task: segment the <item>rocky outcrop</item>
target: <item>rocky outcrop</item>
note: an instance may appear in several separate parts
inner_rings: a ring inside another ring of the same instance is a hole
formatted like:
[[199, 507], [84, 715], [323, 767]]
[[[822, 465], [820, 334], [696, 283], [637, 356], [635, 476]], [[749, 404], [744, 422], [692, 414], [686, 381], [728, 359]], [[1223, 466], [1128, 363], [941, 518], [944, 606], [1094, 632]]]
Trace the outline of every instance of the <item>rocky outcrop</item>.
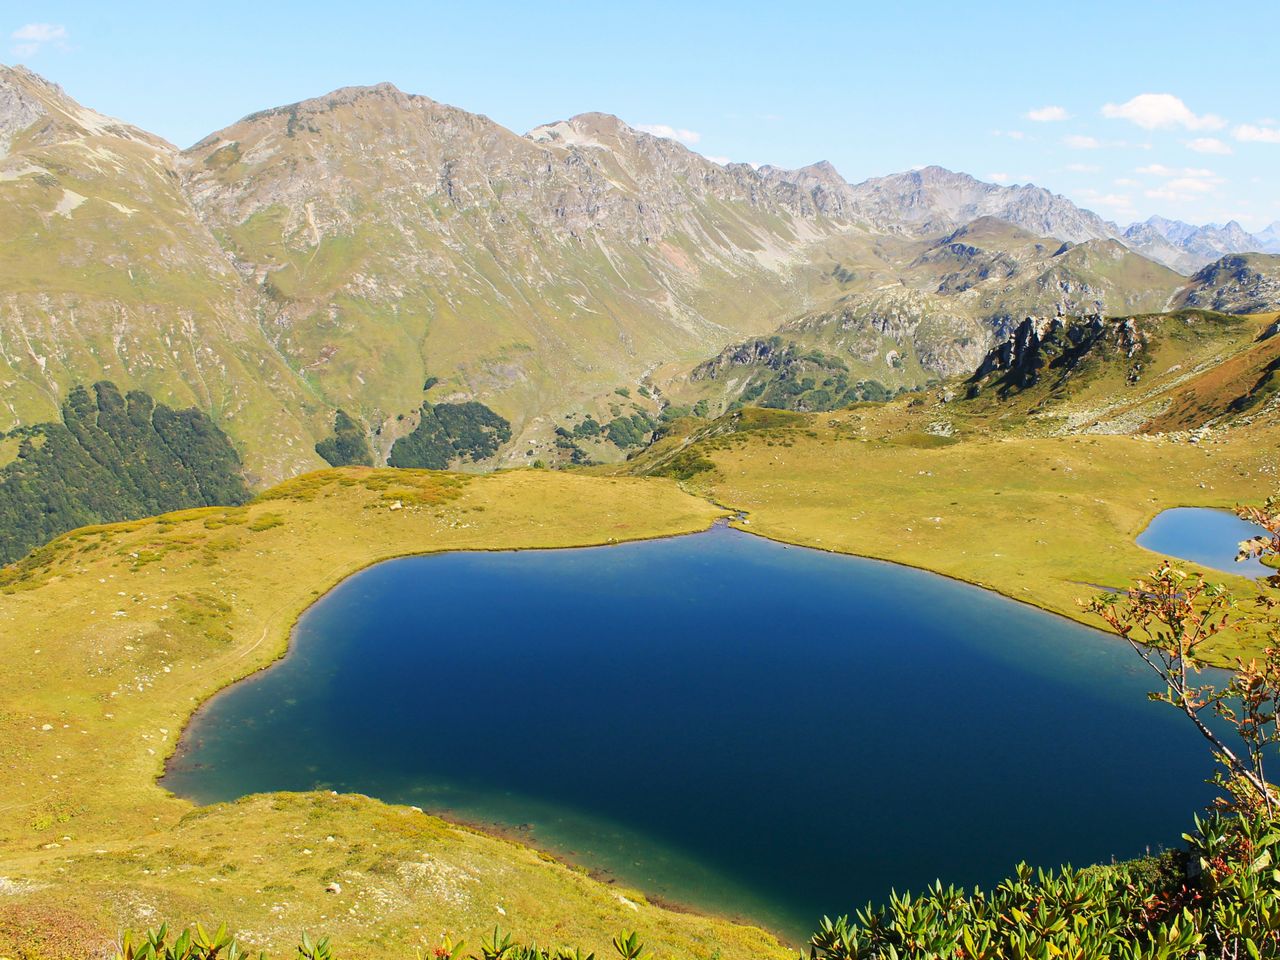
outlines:
[[1147, 337], [1134, 318], [1108, 320], [1098, 315], [1079, 317], [1026, 317], [1007, 338], [990, 351], [969, 381], [971, 397], [990, 385], [1002, 396], [1035, 386], [1051, 373], [1063, 375], [1072, 372], [1087, 355], [1101, 353], [1110, 358], [1122, 358], [1130, 363], [1128, 377], [1134, 383], [1141, 374], [1140, 354], [1147, 344]]
[[1179, 306], [1204, 309], [1233, 314], [1265, 313], [1280, 310], [1280, 255], [1254, 254], [1242, 254], [1224, 257], [1207, 266], [1194, 275], [1178, 299]]
[[[16, 135], [27, 130], [45, 115], [46, 110], [39, 97], [34, 94], [32, 87], [38, 84], [51, 87], [60, 94], [60, 90], [23, 68], [13, 68], [14, 81], [0, 82], [0, 157], [4, 157], [9, 151], [10, 144]], [[26, 82], [16, 82], [19, 77]]]
[[774, 370], [780, 369], [794, 356], [796, 349], [794, 342], [784, 342], [780, 336], [766, 338], [757, 338], [727, 347], [717, 356], [699, 364], [690, 372], [690, 381], [720, 380], [736, 368], [759, 367]]

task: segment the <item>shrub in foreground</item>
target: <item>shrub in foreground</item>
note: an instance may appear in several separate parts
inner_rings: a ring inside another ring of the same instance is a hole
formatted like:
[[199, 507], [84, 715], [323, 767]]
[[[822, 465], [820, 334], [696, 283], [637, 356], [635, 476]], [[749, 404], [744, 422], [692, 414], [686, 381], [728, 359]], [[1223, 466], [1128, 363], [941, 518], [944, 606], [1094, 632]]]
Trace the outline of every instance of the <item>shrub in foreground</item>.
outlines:
[[1169, 960], [1176, 958], [1280, 958], [1280, 826], [1264, 817], [1246, 818], [1216, 814], [1196, 822], [1195, 832], [1187, 835], [1187, 858], [1182, 877], [1133, 865], [1047, 872], [1020, 865], [1014, 875], [989, 891], [936, 886], [920, 896], [893, 896], [886, 907], [866, 907], [853, 918], [825, 919], [810, 941], [812, 960], [896, 960], [910, 958], [961, 958], [973, 960]]
[[[172, 937], [166, 924], [137, 938], [131, 931], [124, 934], [114, 960], [253, 960], [253, 956], [240, 948], [224, 924], [211, 936], [198, 923], [194, 930], [186, 929]], [[466, 943], [446, 937], [440, 946], [425, 952], [420, 947], [416, 951], [416, 960], [570, 960], [595, 960], [595, 953], [584, 953], [581, 949], [564, 947], [553, 949], [542, 948], [533, 943], [521, 944], [514, 941], [511, 935], [495, 928], [491, 936], [479, 946], [478, 952], [467, 952]], [[620, 960], [648, 960], [649, 956], [635, 931], [613, 937], [613, 949]], [[337, 960], [327, 937], [314, 942], [304, 933], [294, 955], [297, 960]], [[266, 960], [265, 954], [259, 953], [256, 960]], [[407, 945], [405, 957], [409, 960]]]

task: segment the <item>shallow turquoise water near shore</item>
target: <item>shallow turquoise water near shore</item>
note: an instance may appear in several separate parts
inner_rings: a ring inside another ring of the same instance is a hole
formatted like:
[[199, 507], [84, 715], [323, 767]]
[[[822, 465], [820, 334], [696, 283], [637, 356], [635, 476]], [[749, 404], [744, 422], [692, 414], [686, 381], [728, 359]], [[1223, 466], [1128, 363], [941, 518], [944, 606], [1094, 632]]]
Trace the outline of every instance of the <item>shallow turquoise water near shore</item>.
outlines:
[[964, 884], [995, 882], [1021, 859], [1039, 865], [1105, 861], [1173, 843], [1211, 796], [1209, 756], [1182, 720], [1146, 699], [1150, 676], [1126, 645], [1108, 636], [962, 583], [890, 564], [784, 546], [720, 527], [701, 535], [583, 550], [446, 554], [389, 561], [355, 575], [319, 601], [299, 622], [292, 651], [283, 662], [225, 692], [199, 711], [164, 781], [169, 789], [206, 803], [260, 791], [323, 788], [352, 791], [524, 831], [530, 841], [617, 876], [626, 885], [715, 912], [745, 916], [799, 940], [819, 919], [937, 879]]

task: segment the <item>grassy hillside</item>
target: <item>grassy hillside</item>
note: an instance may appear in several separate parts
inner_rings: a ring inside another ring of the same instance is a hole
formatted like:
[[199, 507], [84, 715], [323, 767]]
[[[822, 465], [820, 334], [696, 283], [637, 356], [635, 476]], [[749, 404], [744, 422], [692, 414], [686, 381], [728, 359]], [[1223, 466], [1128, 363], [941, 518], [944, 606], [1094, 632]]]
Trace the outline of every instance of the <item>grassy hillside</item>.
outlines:
[[79, 106], [56, 87], [27, 71], [0, 67], [0, 88], [30, 109], [31, 126], [19, 131], [0, 160], [0, 418], [0, 431], [55, 419], [70, 388], [109, 379], [125, 390], [139, 388], [172, 407], [198, 406], [232, 435], [255, 486], [321, 464], [313, 452], [319, 406], [268, 340], [258, 322], [256, 300], [183, 194], [174, 165], [176, 150], [157, 137]]
[[[516, 844], [363, 798], [317, 794], [262, 797], [201, 809], [167, 794], [153, 782], [193, 708], [216, 690], [278, 658], [296, 615], [335, 582], [368, 563], [399, 554], [461, 548], [564, 547], [704, 529], [721, 511], [661, 480], [593, 479], [548, 472], [518, 472], [482, 477], [350, 468], [313, 474], [277, 488], [245, 508], [205, 509], [70, 533], [4, 573], [0, 595], [0, 651], [13, 668], [0, 675], [0, 758], [13, 774], [0, 785], [0, 954], [23, 957], [26, 933], [46, 922], [78, 946], [60, 952], [51, 941], [43, 955], [83, 957], [84, 945], [108, 941], [122, 925], [144, 926], [154, 918], [229, 918], [244, 944], [284, 952], [303, 928], [328, 931], [348, 957], [381, 957], [387, 944], [434, 944], [446, 928], [475, 942], [497, 922], [524, 938], [602, 948], [619, 928], [638, 927], [661, 953], [695, 957], [783, 957], [784, 951], [759, 931], [650, 906], [640, 894], [608, 886]], [[342, 894], [324, 892], [336, 880]]]

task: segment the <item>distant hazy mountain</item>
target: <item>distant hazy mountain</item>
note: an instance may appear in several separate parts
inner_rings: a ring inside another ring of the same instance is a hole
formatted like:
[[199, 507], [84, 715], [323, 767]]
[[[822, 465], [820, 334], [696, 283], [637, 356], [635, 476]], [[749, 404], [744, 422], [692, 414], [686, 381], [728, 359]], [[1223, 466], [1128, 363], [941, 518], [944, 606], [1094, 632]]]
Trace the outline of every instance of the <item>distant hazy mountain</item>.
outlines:
[[1065, 198], [1030, 184], [1006, 186], [983, 182], [967, 174], [953, 172], [937, 166], [930, 166], [922, 169], [868, 180], [851, 188], [857, 211], [881, 229], [901, 229], [922, 234], [946, 233], [980, 217], [991, 217], [1021, 228], [1037, 236], [1077, 242], [1119, 237], [1117, 228], [1090, 211], [1082, 209]]
[[1268, 251], [1269, 245], [1280, 246], [1280, 224], [1274, 224], [1268, 229], [1276, 232], [1270, 238], [1248, 234], [1238, 222], [1231, 221], [1224, 225], [1211, 224], [1198, 226], [1153, 215], [1145, 222], [1132, 224], [1125, 231], [1123, 240], [1137, 251], [1180, 272], [1189, 274], [1228, 254]]
[[772, 181], [791, 183], [807, 191], [823, 213], [859, 220], [873, 230], [919, 237], [938, 237], [978, 218], [989, 217], [1017, 226], [1035, 235], [1076, 242], [1120, 237], [1116, 227], [1063, 197], [1033, 185], [1000, 186], [936, 166], [870, 179], [856, 185], [845, 182], [831, 164], [824, 162], [792, 171], [763, 166], [760, 171]]
[[1274, 222], [1268, 227], [1254, 235], [1263, 243], [1263, 252], [1274, 253], [1280, 253], [1280, 220]]

